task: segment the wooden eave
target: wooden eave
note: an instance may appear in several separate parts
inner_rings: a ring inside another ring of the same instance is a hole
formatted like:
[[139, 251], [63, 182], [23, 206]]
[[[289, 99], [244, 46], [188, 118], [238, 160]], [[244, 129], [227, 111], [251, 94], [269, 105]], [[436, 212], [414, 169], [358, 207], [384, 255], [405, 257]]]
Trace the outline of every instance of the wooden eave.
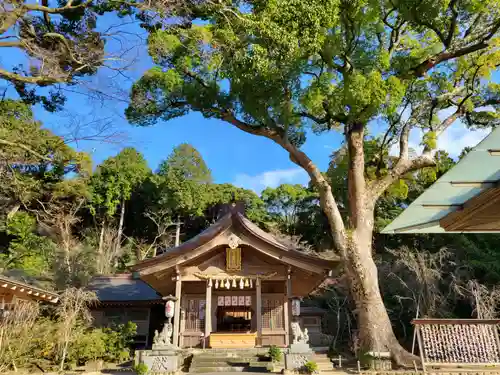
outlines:
[[271, 235], [265, 232], [238, 212], [233, 212], [226, 215], [204, 231], [190, 240], [160, 256], [142, 261], [132, 266], [131, 270], [137, 272], [140, 276], [154, 273], [178, 266], [196, 259], [217, 247], [226, 244], [223, 237], [230, 229], [246, 242], [245, 244], [251, 246], [265, 255], [270, 256], [282, 262], [301, 268], [310, 269], [317, 273], [322, 273], [326, 270], [332, 270], [338, 266], [338, 260], [328, 260], [308, 255], [298, 251], [290, 249], [278, 241]]
[[1, 290], [21, 297], [25, 297], [36, 300], [41, 301], [52, 303], [57, 303], [59, 299], [59, 295], [57, 293], [48, 291], [43, 289], [32, 286], [28, 284], [16, 281], [6, 277], [0, 276], [0, 284]]
[[448, 232], [475, 232], [479, 231], [492, 232], [500, 232], [500, 187], [493, 187], [486, 190], [464, 203], [460, 209], [449, 213], [439, 221], [440, 226]]
[[118, 301], [99, 301], [91, 305], [91, 309], [109, 307], [132, 306], [141, 307], [146, 307], [159, 304], [163, 305], [165, 303], [161, 298], [156, 300], [142, 300], [136, 301], [138, 300]]

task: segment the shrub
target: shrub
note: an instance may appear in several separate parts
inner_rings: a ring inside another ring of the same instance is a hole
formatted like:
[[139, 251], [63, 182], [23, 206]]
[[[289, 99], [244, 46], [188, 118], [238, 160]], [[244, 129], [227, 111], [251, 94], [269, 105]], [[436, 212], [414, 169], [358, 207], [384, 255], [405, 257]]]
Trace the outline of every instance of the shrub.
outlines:
[[106, 333], [105, 342], [107, 354], [104, 359], [109, 362], [115, 362], [120, 363], [130, 359], [130, 347], [133, 342], [137, 327], [135, 323], [129, 322], [122, 324], [112, 328], [105, 328], [102, 330]]
[[105, 358], [107, 355], [106, 338], [107, 334], [101, 329], [92, 329], [80, 333], [75, 340], [71, 344], [68, 351], [68, 362], [78, 365], [83, 365], [87, 362]]
[[148, 372], [148, 366], [144, 363], [140, 363], [136, 365], [135, 364], [133, 368], [137, 375], [146, 375]]
[[312, 361], [308, 361], [304, 366], [305, 370], [308, 374], [313, 374], [318, 372], [318, 367], [317, 363]]
[[282, 352], [277, 346], [273, 345], [269, 348], [268, 353], [269, 357], [270, 357], [272, 362], [277, 362], [281, 361], [282, 357]]
[[129, 322], [126, 324], [122, 324], [112, 328], [95, 328], [83, 331], [78, 334], [76, 340], [71, 343], [68, 353], [68, 362], [73, 363], [78, 365], [82, 365], [90, 361], [102, 360], [109, 362], [121, 363], [130, 359], [130, 346], [136, 331], [136, 324]]

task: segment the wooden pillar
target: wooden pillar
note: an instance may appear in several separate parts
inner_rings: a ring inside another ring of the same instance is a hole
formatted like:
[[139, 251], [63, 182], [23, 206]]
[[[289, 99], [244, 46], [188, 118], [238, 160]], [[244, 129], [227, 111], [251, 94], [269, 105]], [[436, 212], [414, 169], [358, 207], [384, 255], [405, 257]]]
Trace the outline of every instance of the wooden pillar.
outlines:
[[212, 302], [212, 280], [207, 280], [206, 291], [205, 314], [205, 333], [204, 331], [205, 339], [205, 344], [208, 348], [209, 338], [209, 337], [212, 331], [212, 306], [211, 308]]
[[175, 303], [174, 319], [173, 334], [173, 345], [178, 346], [179, 344], [180, 317], [181, 301], [181, 285], [182, 287], [181, 279], [179, 274], [178, 273], [176, 277], [175, 292], [175, 296], [177, 299]]
[[261, 285], [261, 281], [258, 277], [256, 280], [256, 309], [257, 331], [257, 346], [262, 346], [262, 300]]
[[285, 282], [285, 290], [284, 313], [285, 335], [285, 345], [288, 347], [290, 343], [290, 330], [291, 326], [290, 325], [292, 320], [291, 317], [291, 305], [290, 307], [292, 293], [291, 276], [289, 271], [287, 276], [287, 280]]
[[187, 302], [184, 298], [181, 302], [180, 321], [180, 326], [179, 331], [180, 329], [179, 338], [179, 347], [182, 348], [185, 346], [184, 334], [185, 330], [186, 318], [185, 313], [186, 315], [186, 304]]

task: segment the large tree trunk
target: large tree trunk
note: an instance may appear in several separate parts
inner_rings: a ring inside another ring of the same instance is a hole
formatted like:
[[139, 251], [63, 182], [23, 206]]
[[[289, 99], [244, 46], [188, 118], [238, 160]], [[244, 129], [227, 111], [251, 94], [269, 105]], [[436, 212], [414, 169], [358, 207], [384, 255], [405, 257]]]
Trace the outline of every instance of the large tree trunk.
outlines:
[[390, 352], [394, 361], [398, 364], [404, 366], [411, 366], [417, 358], [406, 351], [399, 343], [393, 331], [392, 324], [384, 304], [380, 290], [377, 269], [372, 254], [372, 233], [373, 211], [365, 210], [362, 214], [366, 221], [366, 225], [353, 231], [348, 242], [348, 246], [344, 254], [345, 269], [349, 282], [351, 296], [356, 306], [355, 314], [357, 319], [359, 334], [359, 356], [367, 352]]
[[394, 360], [400, 365], [411, 365], [415, 357], [406, 351], [399, 343], [394, 334], [391, 322], [384, 304], [380, 290], [377, 270], [372, 253], [372, 244], [374, 221], [374, 208], [376, 199], [368, 189], [365, 176], [364, 134], [365, 124], [353, 124], [346, 134], [349, 156], [348, 182], [349, 214], [349, 227], [353, 229], [348, 231], [346, 244], [342, 250], [346, 273], [349, 279], [351, 295], [356, 305], [356, 311], [359, 333], [359, 348], [362, 355], [368, 351], [377, 352], [390, 352]]

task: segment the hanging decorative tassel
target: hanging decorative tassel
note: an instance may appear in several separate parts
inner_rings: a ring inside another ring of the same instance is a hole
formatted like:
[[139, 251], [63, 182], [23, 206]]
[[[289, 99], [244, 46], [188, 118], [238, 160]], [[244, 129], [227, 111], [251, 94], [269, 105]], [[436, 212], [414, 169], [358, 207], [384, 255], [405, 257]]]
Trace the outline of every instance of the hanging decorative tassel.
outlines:
[[230, 283], [228, 278], [226, 281], [225, 287], [226, 286], [227, 289], [230, 289]]
[[243, 289], [244, 288], [244, 284], [243, 279], [244, 278], [240, 279], [240, 284], [239, 282], [240, 289]]
[[232, 282], [232, 287], [235, 288], [237, 287], [236, 283], [236, 279], [233, 279]]
[[212, 287], [212, 279], [209, 279], [208, 286], [211, 287]]
[[248, 279], [245, 279], [244, 285], [245, 287], [249, 287], [249, 283]]
[[217, 279], [215, 282], [215, 287], [217, 290], [219, 286], [219, 282]]
[[254, 287], [253, 286], [252, 279], [250, 279], [250, 288]]

